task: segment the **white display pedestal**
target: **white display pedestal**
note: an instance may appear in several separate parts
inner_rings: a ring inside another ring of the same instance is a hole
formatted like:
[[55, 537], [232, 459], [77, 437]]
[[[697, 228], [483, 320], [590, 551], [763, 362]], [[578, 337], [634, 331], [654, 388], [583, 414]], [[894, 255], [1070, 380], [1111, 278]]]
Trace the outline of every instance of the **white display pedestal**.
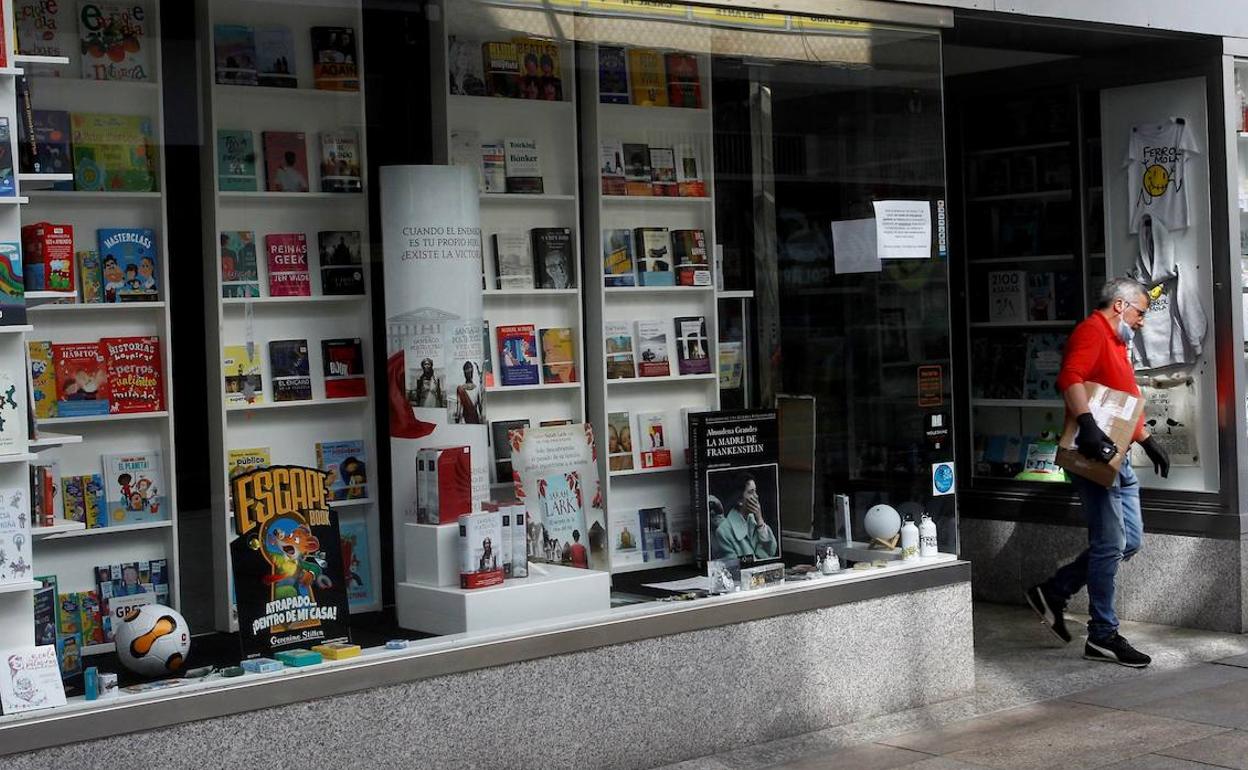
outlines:
[[396, 585], [396, 608], [399, 625], [405, 628], [441, 635], [485, 630], [514, 624], [546, 620], [585, 613], [607, 611], [610, 607], [610, 574], [605, 572], [542, 564], [539, 568], [546, 571], [545, 575], [536, 574], [537, 565], [530, 565], [530, 577], [509, 579], [499, 586], [470, 590], [453, 587], [401, 582]]
[[430, 525], [424, 524], [404, 523], [403, 530], [405, 545], [406, 582], [428, 586], [459, 587], [459, 537], [457, 524]]
[[901, 548], [888, 549], [872, 548], [870, 543], [827, 538], [815, 540], [791, 537], [783, 537], [782, 544], [785, 552], [813, 557], [817, 546], [832, 546], [839, 557], [847, 560], [868, 562], [901, 560]]

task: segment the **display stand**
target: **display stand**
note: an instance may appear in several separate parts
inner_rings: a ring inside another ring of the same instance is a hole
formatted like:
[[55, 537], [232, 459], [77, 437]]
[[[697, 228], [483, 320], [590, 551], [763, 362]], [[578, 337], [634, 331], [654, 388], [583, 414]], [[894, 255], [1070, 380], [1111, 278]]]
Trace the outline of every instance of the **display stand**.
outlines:
[[[364, 74], [361, 7], [356, 0], [299, 3], [297, 15], [289, 5], [228, 0], [202, 4], [199, 22], [206, 107], [201, 165], [204, 182], [204, 275], [209, 383], [214, 397], [209, 399], [214, 559], [218, 575], [231, 576], [229, 546], [235, 535], [229, 506], [228, 457], [230, 450], [268, 448], [272, 463], [317, 467], [317, 442], [363, 441], [369, 492], [363, 498], [332, 502], [342, 525], [364, 523], [367, 534], [367, 579], [373, 600], [353, 605], [352, 612], [381, 610], [380, 530], [378, 521], [375, 410], [377, 387], [372, 378], [371, 287], [369, 283], [368, 179], [365, 152]], [[216, 84], [213, 26], [219, 24], [286, 27], [293, 35], [297, 88]], [[310, 28], [318, 26], [354, 28], [361, 91], [335, 91], [314, 89]], [[323, 295], [318, 237], [320, 231], [359, 231], [366, 293], [362, 295]], [[264, 235], [301, 232], [306, 236], [312, 296], [270, 296]], [[305, 132], [309, 192], [265, 192], [263, 131]], [[321, 132], [353, 129], [358, 137], [363, 192], [320, 193]], [[219, 235], [229, 231], [252, 231], [255, 237], [260, 297], [223, 298]], [[364, 355], [365, 396], [327, 398], [324, 384], [321, 339], [360, 338]], [[294, 339], [307, 340], [312, 390], [311, 400], [274, 402], [268, 342]], [[255, 191], [219, 191], [218, 130], [250, 130], [255, 144], [257, 182]], [[264, 385], [263, 403], [227, 404], [222, 358], [225, 346], [253, 344]], [[223, 631], [237, 629], [231, 579], [216, 581], [216, 626]]]
[[[39, 419], [30, 446], [41, 462], [56, 461], [62, 476], [101, 472], [101, 455], [129, 451], [162, 453], [167, 519], [86, 529], [83, 524], [58, 517], [54, 527], [33, 529], [37, 575], [57, 575], [59, 592], [96, 591], [94, 566], [160, 559], [167, 560], [170, 604], [179, 607], [178, 510], [174, 443], [168, 228], [165, 194], [166, 186], [163, 99], [160, 81], [101, 81], [78, 78], [79, 64], [76, 54], [70, 58], [40, 57], [31, 64], [69, 64], [65, 77], [28, 76], [34, 109], [138, 115], [150, 118], [153, 131], [156, 192], [76, 191], [50, 189], [56, 183], [72, 182], [73, 174], [18, 174], [18, 195], [30, 199], [21, 208], [21, 223], [48, 222], [70, 224], [74, 229], [76, 249], [94, 249], [97, 228], [150, 227], [156, 234], [159, 301], [116, 304], [89, 304], [78, 302], [76, 292], [30, 291], [26, 296], [31, 340], [49, 340], [54, 343], [89, 342], [107, 336], [157, 336], [160, 340], [164, 409], [160, 411]], [[144, 41], [154, 79], [162, 72], [159, 6], [149, 6], [147, 34]], [[84, 646], [84, 655], [112, 651], [112, 643]], [[2, 241], [20, 241], [16, 227], [5, 226]], [[18, 208], [3, 207], [4, 222], [12, 222]], [[12, 89], [13, 79], [5, 76], [4, 89]], [[6, 110], [10, 109], [11, 97], [2, 99]], [[30, 57], [13, 56], [18, 65]], [[8, 51], [17, 50], [10, 36]], [[11, 112], [10, 126], [18, 125]]]

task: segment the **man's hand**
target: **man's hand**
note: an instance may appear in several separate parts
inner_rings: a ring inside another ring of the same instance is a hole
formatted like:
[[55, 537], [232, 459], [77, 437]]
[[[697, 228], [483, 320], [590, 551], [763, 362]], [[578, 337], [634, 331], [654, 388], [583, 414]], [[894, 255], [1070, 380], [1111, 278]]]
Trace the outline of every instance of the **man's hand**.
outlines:
[[1150, 461], [1154, 464], [1155, 472], [1163, 478], [1167, 478], [1170, 467], [1170, 461], [1167, 452], [1149, 435], [1138, 443], [1145, 452]]
[[1099, 428], [1090, 412], [1085, 412], [1077, 417], [1079, 428], [1075, 441], [1077, 450], [1085, 457], [1107, 463], [1117, 454], [1117, 448], [1111, 439]]

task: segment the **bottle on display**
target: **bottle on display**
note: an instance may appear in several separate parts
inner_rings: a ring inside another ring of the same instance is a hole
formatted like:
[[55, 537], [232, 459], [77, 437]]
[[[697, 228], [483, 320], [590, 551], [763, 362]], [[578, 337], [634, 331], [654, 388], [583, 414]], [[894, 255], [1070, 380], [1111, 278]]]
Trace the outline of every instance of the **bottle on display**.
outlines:
[[922, 558], [932, 557], [938, 555], [937, 529], [933, 520], [928, 514], [924, 513], [919, 528], [919, 556]]
[[919, 531], [912, 518], [908, 517], [900, 530], [902, 559], [904, 561], [909, 561], [919, 558]]

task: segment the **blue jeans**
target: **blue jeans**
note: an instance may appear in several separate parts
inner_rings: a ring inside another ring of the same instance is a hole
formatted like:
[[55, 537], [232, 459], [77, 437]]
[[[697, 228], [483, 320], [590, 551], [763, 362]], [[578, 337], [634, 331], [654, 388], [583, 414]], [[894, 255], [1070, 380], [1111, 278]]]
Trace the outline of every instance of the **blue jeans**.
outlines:
[[1127, 457], [1113, 486], [1108, 488], [1070, 473], [1070, 479], [1080, 497], [1087, 521], [1089, 546], [1071, 563], [1059, 569], [1043, 586], [1047, 594], [1064, 602], [1086, 585], [1089, 597], [1090, 619], [1087, 627], [1089, 640], [1104, 641], [1116, 634], [1119, 624], [1114, 609], [1115, 579], [1119, 563], [1132, 557], [1141, 547], [1143, 534], [1138, 481]]

